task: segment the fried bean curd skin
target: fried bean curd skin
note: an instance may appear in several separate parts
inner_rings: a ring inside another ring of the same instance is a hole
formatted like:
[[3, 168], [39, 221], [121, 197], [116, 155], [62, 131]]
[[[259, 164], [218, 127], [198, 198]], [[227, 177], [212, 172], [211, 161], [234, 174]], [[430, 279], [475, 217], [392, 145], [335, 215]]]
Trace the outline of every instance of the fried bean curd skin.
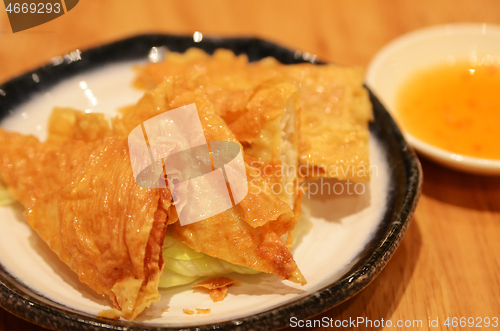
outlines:
[[[273, 194], [266, 180], [252, 167], [247, 164], [245, 167], [249, 189], [248, 195], [237, 205], [230, 209], [202, 221], [182, 226], [178, 223], [173, 225], [174, 235], [182, 242], [194, 250], [229, 262], [256, 270], [276, 274], [282, 278], [301, 283], [306, 283], [286, 245], [279, 238], [294, 229], [296, 220], [290, 207]], [[195, 102], [207, 142], [208, 141], [230, 141], [238, 143], [234, 135], [220, 116], [216, 114], [206, 92], [197, 79], [176, 76], [169, 78], [153, 90], [146, 93], [136, 106], [123, 109], [123, 117], [114, 120], [115, 128], [125, 133], [144, 121], [166, 111]]]
[[[363, 85], [363, 74], [361, 69], [356, 67], [344, 67], [336, 65], [318, 65], [307, 63], [291, 65], [284, 65], [272, 58], [268, 58], [250, 63], [245, 55], [234, 55], [230, 50], [218, 50], [211, 56], [198, 49], [190, 49], [183, 54], [169, 52], [163, 62], [146, 64], [137, 69], [136, 87], [157, 86], [165, 77], [183, 72], [205, 77], [207, 90], [211, 99], [215, 99], [214, 104], [218, 113], [230, 124], [237, 115], [245, 122], [250, 133], [256, 130], [255, 113], [245, 113], [245, 105], [251, 96], [254, 88], [266, 80], [279, 77], [286, 80], [297, 88], [300, 102], [300, 138], [299, 161], [305, 170], [300, 173], [305, 178], [325, 177], [364, 182], [369, 180], [369, 158], [368, 143], [369, 135], [368, 124], [373, 118], [372, 111], [367, 92]], [[249, 137], [236, 134], [240, 141], [249, 141]]]
[[[275, 68], [279, 66], [270, 61], [259, 63], [264, 68], [250, 67], [246, 56], [237, 56], [227, 51], [218, 51], [212, 64], [210, 56], [192, 49], [185, 55], [170, 55], [169, 62], [175, 72], [166, 76], [160, 71], [146, 71], [141, 84], [151, 87], [137, 103], [120, 109], [120, 115], [108, 121], [102, 114], [87, 113], [67, 108], [56, 108], [49, 121], [47, 142], [39, 142], [35, 137], [0, 131], [0, 178], [12, 196], [24, 205], [26, 221], [59, 257], [78, 275], [81, 281], [99, 293], [109, 296], [116, 308], [99, 313], [102, 317], [134, 319], [152, 303], [160, 299], [158, 286], [163, 267], [162, 246], [167, 231], [194, 251], [257, 271], [276, 275], [283, 279], [302, 284], [307, 283], [289, 250], [290, 240], [282, 239], [293, 230], [299, 218], [301, 195], [299, 190], [298, 161], [303, 142], [298, 124], [303, 120], [301, 92], [295, 81]], [[178, 216], [186, 202], [182, 195], [175, 202], [169, 189], [150, 189], [139, 186], [133, 174], [127, 138], [130, 132], [145, 121], [165, 112], [195, 103], [206, 141], [228, 141], [238, 144], [243, 154], [248, 193], [239, 203], [221, 213], [197, 222], [181, 226]], [[283, 194], [273, 192], [273, 183], [292, 188]], [[238, 78], [230, 81], [226, 77], [234, 77], [235, 67], [239, 70]], [[156, 85], [156, 79], [160, 76], [163, 81]], [[296, 171], [284, 172], [290, 166]], [[219, 75], [208, 75], [217, 71]]]
[[163, 266], [161, 251], [166, 228], [168, 204], [160, 203], [160, 198], [167, 193], [143, 188], [135, 184], [128, 154], [127, 141], [120, 137], [110, 137], [92, 142], [72, 140], [61, 143], [48, 142], [42, 143], [33, 137], [0, 130], [0, 152], [2, 159], [0, 166], [0, 175], [13, 197], [19, 200], [26, 208], [24, 215], [27, 222], [59, 257], [65, 263], [79, 276], [80, 280], [99, 293], [109, 297], [117, 309], [103, 312], [103, 316], [133, 319], [153, 302], [159, 300], [158, 283]]

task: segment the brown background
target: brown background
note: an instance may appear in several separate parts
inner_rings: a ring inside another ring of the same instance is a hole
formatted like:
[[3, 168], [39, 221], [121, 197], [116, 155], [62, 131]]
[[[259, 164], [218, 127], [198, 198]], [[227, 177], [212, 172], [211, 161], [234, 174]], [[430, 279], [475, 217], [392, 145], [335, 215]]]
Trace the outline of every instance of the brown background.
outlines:
[[[259, 36], [289, 47], [317, 54], [320, 59], [345, 64], [366, 66], [377, 51], [390, 40], [408, 31], [430, 25], [455, 22], [483, 22], [500, 24], [500, 1], [421, 1], [345, 1], [224, 1], [86, 0], [80, 2], [72, 11], [46, 24], [14, 34], [10, 31], [3, 3], [0, 7], [0, 83], [46, 62], [52, 57], [78, 48], [83, 49], [140, 33], [155, 32], [190, 34], [198, 30], [206, 35]], [[442, 323], [448, 317], [500, 317], [500, 178], [469, 175], [449, 170], [424, 159], [422, 163], [425, 176], [423, 194], [413, 220], [399, 248], [380, 276], [362, 292], [350, 300], [318, 317], [328, 316], [335, 319], [366, 317], [372, 320], [389, 320], [419, 319], [425, 321], [439, 317], [441, 327], [432, 330], [447, 329]], [[13, 330], [43, 330], [38, 327], [21, 320], [0, 308], [0, 331]]]

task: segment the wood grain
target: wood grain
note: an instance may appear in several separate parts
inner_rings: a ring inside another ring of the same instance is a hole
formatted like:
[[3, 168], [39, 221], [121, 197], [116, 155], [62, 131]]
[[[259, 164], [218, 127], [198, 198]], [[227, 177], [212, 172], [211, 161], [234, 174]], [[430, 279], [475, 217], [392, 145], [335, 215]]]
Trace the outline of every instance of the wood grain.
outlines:
[[[12, 34], [4, 8], [0, 4], [0, 83], [49, 61], [51, 57], [79, 48], [83, 49], [141, 33], [156, 32], [187, 34], [200, 31], [207, 35], [242, 36], [256, 36], [268, 39], [290, 48], [307, 51], [318, 55], [323, 60], [349, 65], [366, 66], [377, 51], [390, 40], [411, 30], [430, 25], [457, 22], [484, 22], [500, 24], [500, 1], [433, 1], [429, 0], [411, 1], [368, 0], [334, 1], [236, 1], [226, 0], [204, 1], [166, 1], [82, 0], [71, 12], [55, 20], [23, 32]], [[400, 246], [386, 268], [367, 288], [355, 297], [315, 318], [345, 319], [363, 317], [373, 320], [422, 320], [426, 330], [428, 318], [439, 318], [440, 326], [431, 330], [449, 329], [442, 324], [447, 317], [500, 317], [500, 178], [477, 176], [456, 172], [423, 159], [424, 181], [423, 194], [412, 222]], [[0, 309], [0, 331], [15, 330], [43, 330]], [[412, 330], [412, 327], [390, 328], [374, 327], [365, 329]]]

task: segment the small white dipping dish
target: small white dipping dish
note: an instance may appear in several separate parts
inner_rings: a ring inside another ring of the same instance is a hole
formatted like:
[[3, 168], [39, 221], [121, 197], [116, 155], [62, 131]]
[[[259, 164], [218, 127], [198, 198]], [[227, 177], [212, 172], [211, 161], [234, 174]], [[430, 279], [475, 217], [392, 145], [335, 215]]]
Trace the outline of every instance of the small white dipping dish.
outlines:
[[[466, 60], [473, 62], [490, 61], [494, 65], [500, 65], [500, 25], [472, 23], [460, 23], [428, 27], [417, 30], [401, 36], [392, 41], [381, 49], [372, 60], [368, 67], [366, 77], [366, 84], [379, 99], [397, 122], [399, 122], [395, 102], [399, 89], [412, 75], [421, 70], [440, 64]], [[477, 174], [500, 175], [500, 160], [493, 160], [461, 155], [436, 147], [417, 138], [405, 132], [405, 128], [401, 127], [408, 141], [417, 151], [441, 164], [455, 169]]]

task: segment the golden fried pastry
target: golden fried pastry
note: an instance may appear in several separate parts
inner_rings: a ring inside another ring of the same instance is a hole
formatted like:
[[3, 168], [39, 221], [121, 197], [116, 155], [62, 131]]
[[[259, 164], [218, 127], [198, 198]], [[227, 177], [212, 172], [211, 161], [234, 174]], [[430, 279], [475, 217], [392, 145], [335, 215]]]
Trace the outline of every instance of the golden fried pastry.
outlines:
[[342, 180], [369, 181], [369, 150], [368, 145], [369, 135], [368, 124], [373, 118], [371, 106], [366, 89], [362, 86], [363, 82], [363, 71], [359, 68], [350, 68], [333, 65], [327, 65], [321, 66], [309, 64], [298, 64], [289, 66], [281, 66], [285, 74], [298, 85], [300, 105], [302, 109], [300, 131], [301, 135], [300, 154], [300, 163], [307, 166], [307, 172], [303, 175], [310, 178], [321, 177], [337, 178]]
[[[171, 226], [175, 237], [194, 250], [235, 264], [245, 266], [254, 270], [276, 274], [282, 278], [301, 283], [305, 281], [288, 248], [279, 238], [294, 229], [296, 220], [290, 206], [275, 196], [267, 182], [256, 169], [245, 164], [249, 193], [237, 206], [199, 222], [181, 226], [178, 222]], [[114, 120], [115, 129], [126, 134], [138, 125], [148, 119], [171, 109], [195, 103], [205, 136], [206, 141], [227, 141], [238, 142], [226, 123], [216, 114], [213, 106], [198, 79], [177, 76], [168, 78], [155, 89], [147, 92], [135, 107], [128, 107], [122, 110], [122, 117]]]
[[[254, 94], [254, 89], [264, 81], [274, 78], [284, 79], [297, 88], [300, 107], [300, 142], [299, 159], [302, 171], [301, 175], [308, 178], [325, 177], [358, 181], [369, 181], [368, 124], [373, 117], [367, 91], [363, 86], [363, 75], [361, 69], [331, 65], [316, 65], [307, 63], [294, 65], [283, 65], [274, 59], [268, 58], [248, 64], [248, 58], [244, 55], [237, 56], [227, 50], [217, 50], [211, 57], [199, 49], [191, 49], [183, 54], [169, 52], [163, 62], [148, 64], [139, 68], [135, 86], [150, 88], [157, 85], [167, 77], [182, 72], [205, 77], [207, 91], [215, 106], [216, 111], [229, 123], [233, 123], [233, 117], [239, 117], [242, 125], [253, 136], [260, 128], [256, 114], [245, 107]], [[235, 134], [241, 142], [252, 142], [246, 135]]]
[[2, 159], [0, 166], [0, 175], [12, 195], [26, 207], [25, 214], [27, 222], [59, 257], [64, 262], [78, 275], [81, 281], [100, 293], [109, 296], [118, 309], [105, 315], [133, 319], [153, 302], [159, 300], [158, 283], [163, 265], [161, 251], [166, 225], [166, 211], [169, 207], [170, 200], [167, 192], [139, 187], [132, 175], [126, 138], [110, 137], [92, 142], [72, 140], [61, 143], [48, 142], [40, 143], [35, 137], [6, 132], [0, 128], [0, 152]]
[[[41, 143], [35, 137], [6, 132], [0, 129], [1, 153], [0, 176], [12, 195], [26, 207], [25, 215], [28, 223], [69, 267], [79, 275], [80, 280], [98, 292], [110, 297], [117, 309], [101, 312], [104, 317], [133, 319], [153, 302], [159, 299], [158, 285], [163, 266], [162, 245], [168, 227], [179, 240], [198, 252], [259, 271], [276, 274], [281, 278], [304, 284], [305, 280], [297, 266], [287, 246], [279, 238], [293, 229], [296, 221], [290, 206], [272, 193], [268, 181], [261, 176], [255, 168], [245, 164], [249, 193], [240, 203], [221, 213], [198, 222], [180, 226], [170, 189], [150, 189], [139, 186], [133, 175], [127, 138], [131, 130], [150, 118], [172, 109], [195, 103], [206, 141], [229, 141], [239, 144], [234, 135], [221, 117], [215, 113], [213, 105], [197, 79], [185, 77], [171, 77], [154, 89], [146, 93], [137, 104], [122, 109], [122, 116], [113, 119], [110, 127], [103, 117], [67, 109], [57, 109], [51, 118], [49, 128], [49, 141]], [[93, 128], [90, 134], [85, 132], [90, 122]], [[65, 129], [59, 129], [59, 123], [64, 123]]]
[[[231, 51], [224, 49], [217, 49], [212, 57], [201, 49], [191, 48], [184, 53], [168, 52], [165, 60], [157, 63], [151, 63], [145, 66], [137, 67], [138, 75], [134, 83], [139, 88], [148, 90], [153, 89], [169, 77], [173, 76], [186, 75], [190, 77], [203, 76], [209, 76], [214, 86], [219, 86], [226, 90], [241, 90], [250, 89], [265, 79], [258, 77], [254, 80], [250, 73], [246, 70], [248, 65], [248, 58], [246, 54], [242, 54], [237, 56]], [[240, 79], [232, 79], [237, 71], [245, 76], [237, 75]], [[213, 92], [208, 90], [209, 95]]]
[[231, 51], [219, 49], [211, 57], [201, 50], [192, 48], [183, 54], [169, 53], [165, 61], [140, 68], [136, 82], [137, 86], [150, 88], [158, 84], [170, 75], [174, 76], [183, 73], [197, 78], [198, 84], [204, 89], [216, 112], [226, 123], [244, 148], [246, 161], [259, 171], [262, 176], [267, 179], [274, 193], [294, 209], [296, 222], [301, 218], [300, 208], [293, 208], [299, 201], [302, 193], [299, 187], [298, 169], [300, 108], [296, 87], [288, 82], [285, 77], [281, 77], [279, 73], [249, 70], [247, 55], [235, 56]]

